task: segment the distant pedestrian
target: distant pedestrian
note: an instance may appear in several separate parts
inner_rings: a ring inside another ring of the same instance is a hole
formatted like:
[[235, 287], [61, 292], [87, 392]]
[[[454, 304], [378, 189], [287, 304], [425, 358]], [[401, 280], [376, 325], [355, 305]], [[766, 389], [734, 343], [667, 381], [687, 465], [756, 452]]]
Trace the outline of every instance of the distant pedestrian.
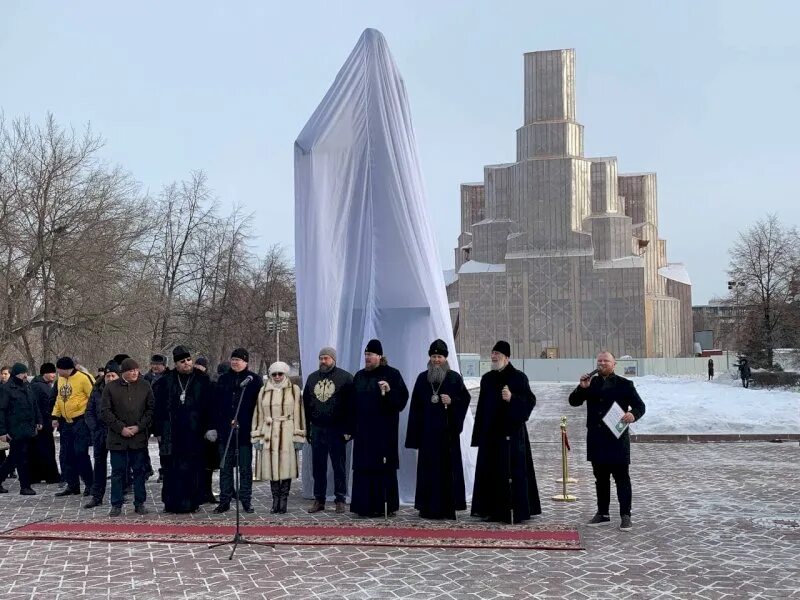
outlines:
[[713, 359], [709, 358], [708, 363], [708, 379], [709, 381], [713, 380], [714, 376], [714, 364]]
[[742, 384], [743, 388], [748, 388], [751, 375], [751, 369], [748, 361], [746, 358], [742, 358], [738, 366], [739, 371]]

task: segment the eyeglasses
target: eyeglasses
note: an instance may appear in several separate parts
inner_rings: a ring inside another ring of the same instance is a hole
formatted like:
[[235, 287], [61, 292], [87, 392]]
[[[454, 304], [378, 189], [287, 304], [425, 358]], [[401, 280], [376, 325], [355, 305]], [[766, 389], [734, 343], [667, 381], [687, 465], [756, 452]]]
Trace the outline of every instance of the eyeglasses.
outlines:
[[272, 374], [272, 377], [280, 377], [284, 376], [284, 373], [277, 373], [277, 372]]

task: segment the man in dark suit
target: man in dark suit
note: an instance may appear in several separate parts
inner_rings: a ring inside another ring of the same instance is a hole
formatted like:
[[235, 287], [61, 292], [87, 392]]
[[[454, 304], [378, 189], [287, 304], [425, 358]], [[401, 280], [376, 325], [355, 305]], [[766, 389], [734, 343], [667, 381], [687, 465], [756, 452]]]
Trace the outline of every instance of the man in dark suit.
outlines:
[[630, 440], [628, 427], [618, 438], [602, 419], [616, 402], [624, 412], [620, 420], [627, 425], [641, 418], [645, 413], [645, 406], [631, 381], [613, 373], [616, 363], [613, 353], [605, 351], [597, 355], [597, 377], [594, 373], [581, 376], [578, 387], [569, 395], [570, 406], [580, 406], [587, 401], [587, 460], [591, 462], [595, 478], [597, 498], [597, 512], [588, 524], [592, 526], [604, 525], [610, 522], [609, 510], [610, 500], [610, 476], [614, 477], [620, 509], [621, 522], [619, 530], [628, 531], [632, 528], [631, 518], [632, 488], [629, 474], [630, 456]]

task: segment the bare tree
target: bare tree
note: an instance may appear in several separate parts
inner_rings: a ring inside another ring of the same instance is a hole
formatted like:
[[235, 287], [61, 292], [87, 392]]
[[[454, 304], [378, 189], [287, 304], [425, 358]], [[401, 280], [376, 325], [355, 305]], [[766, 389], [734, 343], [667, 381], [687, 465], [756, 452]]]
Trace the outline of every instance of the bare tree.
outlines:
[[750, 307], [742, 321], [742, 347], [768, 368], [772, 368], [775, 345], [797, 291], [796, 278], [800, 264], [800, 239], [795, 228], [783, 228], [776, 215], [769, 215], [744, 233], [740, 233], [739, 239], [730, 250], [730, 277], [731, 299], [736, 305]]

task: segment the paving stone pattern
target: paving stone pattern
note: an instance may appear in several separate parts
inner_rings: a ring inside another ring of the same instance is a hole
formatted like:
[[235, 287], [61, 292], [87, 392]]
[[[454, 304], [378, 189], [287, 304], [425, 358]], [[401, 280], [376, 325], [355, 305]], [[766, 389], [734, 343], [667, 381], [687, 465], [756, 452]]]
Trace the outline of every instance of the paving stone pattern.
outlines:
[[[594, 513], [594, 489], [585, 455], [583, 410], [570, 408], [565, 399], [572, 386], [534, 383], [539, 402], [529, 426], [544, 512], [539, 521], [579, 525], [587, 551], [509, 551], [358, 547], [240, 547], [230, 562], [228, 548], [209, 550], [203, 545], [181, 544], [50, 541], [0, 541], [0, 599], [38, 599], [110, 598], [131, 600], [155, 598], [351, 598], [480, 599], [509, 598], [630, 599], [800, 599], [800, 449], [796, 443], [743, 442], [718, 444], [633, 444], [634, 528], [630, 533], [619, 532], [615, 515], [610, 526], [591, 528], [582, 526]], [[57, 486], [38, 485], [36, 497], [20, 497], [15, 479], [5, 482], [11, 493], [0, 496], [0, 527], [9, 528], [40, 519], [85, 519], [106, 517], [108, 504], [92, 510], [81, 509], [83, 497], [54, 498]], [[558, 420], [563, 413], [570, 419], [572, 473], [580, 480], [573, 490], [580, 500], [570, 504], [551, 502], [550, 497], [559, 492], [560, 460]], [[332, 510], [313, 516], [304, 513], [309, 503], [293, 489], [288, 518], [349, 521], [351, 515], [335, 515]], [[246, 515], [245, 522], [267, 520], [271, 503], [268, 483], [255, 483], [255, 515]], [[152, 522], [175, 516], [160, 514], [159, 487], [152, 479], [148, 486]], [[233, 524], [233, 513], [212, 516], [210, 505], [185, 519]], [[413, 509], [403, 508], [396, 518], [399, 522], [417, 518]], [[157, 465], [157, 448], [150, 448]]]

